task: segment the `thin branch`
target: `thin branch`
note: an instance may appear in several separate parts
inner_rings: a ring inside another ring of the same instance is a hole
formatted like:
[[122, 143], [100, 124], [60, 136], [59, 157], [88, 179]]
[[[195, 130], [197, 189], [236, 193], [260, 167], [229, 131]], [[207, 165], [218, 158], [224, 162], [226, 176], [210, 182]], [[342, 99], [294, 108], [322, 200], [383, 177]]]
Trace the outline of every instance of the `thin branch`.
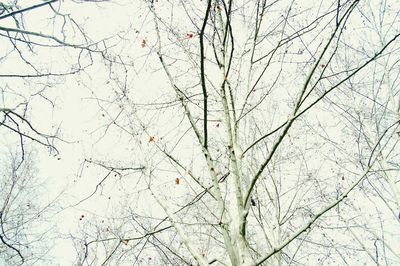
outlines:
[[0, 20], [4, 19], [8, 17], [17, 15], [18, 14], [32, 10], [46, 5], [50, 5], [51, 3], [59, 1], [60, 0], [49, 0], [51, 1], [41, 3], [30, 7], [18, 10], [7, 14], [2, 16], [0, 16]]

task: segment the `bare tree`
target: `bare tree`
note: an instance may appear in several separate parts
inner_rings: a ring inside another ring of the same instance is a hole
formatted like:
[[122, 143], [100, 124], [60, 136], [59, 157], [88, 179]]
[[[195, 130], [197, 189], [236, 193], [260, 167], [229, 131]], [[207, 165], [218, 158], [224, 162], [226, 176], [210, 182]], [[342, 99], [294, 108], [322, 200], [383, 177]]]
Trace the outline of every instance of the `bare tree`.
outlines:
[[204, 1], [141, 1], [123, 6], [133, 12], [130, 23], [112, 46], [90, 41], [87, 34], [78, 35], [86, 42], [71, 42], [66, 38], [20, 33], [71, 48], [84, 55], [97, 71], [92, 72], [81, 63], [79, 79], [91, 96], [86, 99], [96, 111], [95, 121], [87, 126], [89, 133], [84, 145], [90, 148], [78, 170], [77, 184], [92, 181], [81, 197], [71, 203], [71, 208], [80, 208], [78, 230], [68, 235], [76, 250], [76, 265], [319, 265], [399, 264], [400, 256], [397, 247], [400, 217], [399, 158], [400, 103], [399, 88], [399, 4], [385, 1], [236, 1], [208, 0]]
[[[397, 86], [399, 21], [396, 6], [383, 1], [333, 1], [301, 4], [293, 1], [242, 1], [204, 1], [147, 1], [149, 13], [138, 33], [143, 37], [135, 43], [144, 51], [136, 57], [136, 64], [146, 55], [144, 66], [162, 89], [142, 88], [128, 82], [146, 76], [141, 73], [128, 74], [131, 68], [127, 65], [111, 68], [117, 74], [113, 80], [122, 92], [113, 103], [102, 102], [101, 107], [112, 119], [109, 125], [140, 150], [136, 158], [145, 168], [122, 195], [130, 198], [117, 208], [121, 213], [109, 218], [115, 226], [113, 230], [99, 233], [84, 245], [99, 247], [86, 250], [84, 257], [111, 262], [113, 257], [119, 263], [146, 261], [147, 256], [159, 264], [283, 265], [292, 264], [357, 264], [361, 263], [392, 264], [400, 259], [396, 247], [396, 230], [399, 226], [398, 171], [399, 90]], [[153, 212], [136, 202], [145, 197]]]
[[54, 237], [54, 226], [50, 221], [50, 217], [54, 214], [57, 209], [57, 198], [50, 200], [46, 197], [44, 181], [37, 177], [37, 170], [33, 161], [35, 156], [35, 152], [25, 150], [25, 158], [21, 160], [21, 151], [17, 144], [14, 148], [2, 148], [1, 168], [2, 168], [1, 176], [0, 213], [0, 260], [3, 265], [33, 265], [39, 263], [45, 263], [49, 261], [49, 257], [46, 257], [46, 253], [50, 250]]
[[[57, 147], [60, 143], [69, 143], [60, 130], [60, 121], [53, 117], [59, 103], [59, 94], [55, 92], [55, 88], [65, 83], [67, 78], [72, 78], [79, 73], [87, 71], [93, 63], [93, 54], [110, 63], [107, 52], [108, 41], [113, 37], [90, 39], [78, 19], [68, 12], [71, 4], [64, 4], [59, 0], [41, 1], [16, 1], [0, 1], [0, 98], [1, 165], [0, 176], [1, 187], [0, 196], [0, 253], [1, 265], [27, 265], [51, 263], [49, 252], [53, 246], [56, 226], [52, 216], [60, 212], [61, 201], [58, 193], [45, 193], [49, 186], [35, 166], [39, 161], [39, 154], [47, 154], [60, 160], [60, 153]], [[99, 1], [76, 1], [72, 6], [92, 4]], [[45, 196], [58, 195], [51, 199]]]

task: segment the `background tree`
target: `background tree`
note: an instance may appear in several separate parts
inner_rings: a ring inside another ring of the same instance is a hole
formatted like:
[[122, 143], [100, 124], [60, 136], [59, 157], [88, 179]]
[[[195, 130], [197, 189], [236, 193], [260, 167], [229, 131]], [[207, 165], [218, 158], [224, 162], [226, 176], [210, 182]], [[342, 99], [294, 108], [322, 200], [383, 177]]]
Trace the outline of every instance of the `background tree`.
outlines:
[[[12, 148], [2, 148], [1, 168], [2, 168], [1, 178], [0, 211], [0, 262], [4, 265], [31, 265], [39, 263], [50, 263], [50, 258], [45, 254], [51, 249], [55, 236], [54, 224], [51, 221], [51, 216], [59, 210], [58, 198], [45, 197], [41, 195], [46, 195], [45, 185], [41, 182], [47, 181], [37, 176], [37, 170], [32, 159], [35, 157], [35, 152], [24, 150], [25, 159], [21, 160], [21, 152], [17, 144]], [[5, 143], [1, 143], [6, 147]], [[48, 196], [52, 195], [48, 192]]]
[[89, 38], [78, 18], [64, 11], [84, 4], [78, 1], [63, 5], [57, 0], [48, 1], [0, 1], [0, 94], [1, 100], [0, 107], [1, 161], [0, 180], [0, 254], [1, 264], [14, 265], [53, 264], [54, 260], [49, 252], [53, 245], [57, 230], [54, 215], [59, 214], [62, 201], [60, 195], [64, 190], [48, 191], [56, 188], [57, 176], [47, 179], [49, 173], [43, 173], [43, 165], [40, 165], [40, 158], [52, 157], [46, 164], [54, 165], [54, 160], [61, 160], [57, 145], [68, 143], [68, 135], [61, 132], [59, 111], [66, 102], [56, 90], [65, 83], [67, 77], [73, 77], [92, 66], [92, 54], [99, 54], [103, 59], [107, 58], [106, 47], [109, 41], [99, 35], [95, 42]]

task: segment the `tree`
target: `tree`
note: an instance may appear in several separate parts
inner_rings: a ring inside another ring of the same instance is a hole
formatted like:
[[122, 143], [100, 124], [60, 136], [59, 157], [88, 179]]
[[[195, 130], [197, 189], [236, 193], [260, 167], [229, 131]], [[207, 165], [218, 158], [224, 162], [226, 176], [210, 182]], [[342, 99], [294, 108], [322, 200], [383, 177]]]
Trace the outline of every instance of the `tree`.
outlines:
[[0, 65], [0, 92], [1, 100], [0, 107], [1, 161], [0, 180], [1, 187], [0, 196], [0, 261], [2, 265], [31, 265], [39, 263], [51, 263], [49, 252], [56, 234], [56, 225], [50, 217], [60, 212], [62, 190], [53, 192], [45, 191], [50, 187], [55, 188], [36, 167], [39, 162], [39, 157], [46, 153], [60, 161], [59, 152], [56, 146], [67, 141], [60, 138], [60, 126], [54, 118], [54, 114], [58, 107], [58, 96], [53, 90], [64, 81], [66, 76], [73, 76], [87, 69], [91, 64], [91, 54], [101, 54], [105, 59], [107, 55], [104, 47], [108, 40], [98, 39], [103, 47], [87, 38], [85, 31], [70, 14], [63, 13], [60, 1], [52, 0], [48, 1], [0, 1], [0, 42], [1, 48]]
[[4, 265], [32, 265], [36, 263], [44, 263], [50, 261], [46, 254], [51, 247], [55, 236], [54, 225], [50, 222], [50, 218], [58, 209], [58, 198], [50, 199], [41, 195], [46, 195], [45, 186], [42, 179], [37, 177], [37, 171], [33, 161], [35, 153], [30, 151], [24, 151], [25, 158], [21, 160], [20, 150], [12, 148], [7, 149], [1, 149], [3, 153], [1, 163], [2, 168], [1, 183], [0, 206], [0, 262]]
[[[313, 1], [298, 3], [294, 1], [209, 1], [143, 1], [122, 6], [127, 10], [134, 10], [124, 31], [116, 36], [117, 41], [99, 54], [91, 53], [92, 65], [75, 78], [67, 77], [65, 84], [83, 84], [91, 97], [87, 100], [89, 116], [97, 118], [91, 123], [85, 124], [88, 134], [80, 139], [80, 144], [86, 151], [78, 172], [77, 184], [84, 183], [86, 189], [70, 206], [81, 210], [78, 229], [69, 235], [76, 249], [76, 264], [81, 265], [210, 265], [267, 265], [376, 264], [395, 265], [400, 259], [396, 246], [400, 219], [399, 157], [400, 101], [398, 82], [399, 66], [399, 4], [381, 1]], [[101, 10], [117, 8], [103, 3]]]

